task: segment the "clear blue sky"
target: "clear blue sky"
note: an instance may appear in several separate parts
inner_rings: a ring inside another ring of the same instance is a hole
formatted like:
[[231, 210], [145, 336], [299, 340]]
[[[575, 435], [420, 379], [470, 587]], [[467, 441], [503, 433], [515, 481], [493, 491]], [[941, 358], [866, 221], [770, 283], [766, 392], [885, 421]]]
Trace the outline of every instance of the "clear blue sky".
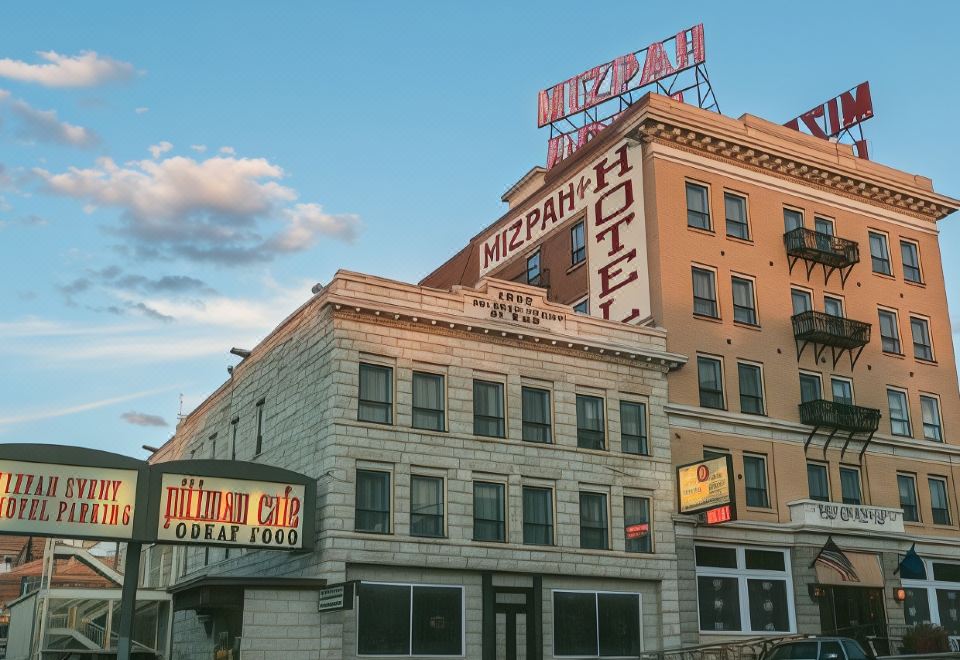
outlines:
[[[5, 3], [0, 10], [5, 35], [0, 49], [0, 360], [0, 441], [72, 443], [141, 456], [140, 444], [161, 444], [173, 431], [181, 392], [188, 411], [225, 379], [230, 346], [250, 347], [340, 267], [416, 282], [502, 212], [499, 195], [531, 166], [544, 161], [546, 135], [535, 127], [538, 89], [702, 21], [706, 31], [708, 67], [722, 111], [734, 117], [746, 112], [781, 122], [864, 80], [871, 81], [876, 118], [866, 124], [873, 160], [932, 177], [939, 192], [960, 196], [955, 120], [960, 42], [954, 32], [960, 13], [953, 3], [751, 3], [285, 2], [47, 3]], [[960, 242], [960, 216], [941, 224], [951, 309], [960, 309], [960, 264], [949, 256]]]

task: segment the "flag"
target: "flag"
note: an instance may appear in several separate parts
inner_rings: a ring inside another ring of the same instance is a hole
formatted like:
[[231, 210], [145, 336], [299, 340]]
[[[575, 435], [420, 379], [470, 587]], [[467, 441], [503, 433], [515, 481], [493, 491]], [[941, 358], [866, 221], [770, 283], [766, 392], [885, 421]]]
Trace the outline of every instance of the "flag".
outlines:
[[901, 579], [926, 579], [926, 570], [922, 558], [915, 552], [915, 542], [905, 555], [894, 572], [895, 575], [899, 573]]
[[840, 574], [843, 581], [848, 582], [860, 582], [860, 579], [855, 570], [853, 565], [849, 559], [829, 536], [827, 541], [815, 559], [813, 563], [819, 562], [834, 569]]

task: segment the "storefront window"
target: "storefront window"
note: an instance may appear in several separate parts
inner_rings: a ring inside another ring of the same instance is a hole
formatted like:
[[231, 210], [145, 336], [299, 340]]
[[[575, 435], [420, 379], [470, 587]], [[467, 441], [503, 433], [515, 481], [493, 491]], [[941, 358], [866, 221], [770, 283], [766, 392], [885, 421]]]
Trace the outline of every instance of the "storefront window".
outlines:
[[950, 636], [960, 637], [960, 563], [952, 563], [924, 560], [925, 574], [933, 579], [919, 580], [902, 579], [906, 594], [904, 605], [905, 622], [909, 625], [928, 622], [943, 627]]
[[741, 546], [697, 546], [695, 550], [700, 627], [703, 632], [791, 632], [794, 628], [793, 601], [789, 559], [787, 551], [777, 550], [745, 548]]
[[930, 621], [930, 611], [927, 593], [927, 589], [917, 588], [909, 588], [905, 590], [904, 611], [905, 623], [910, 626]]
[[641, 610], [640, 595], [635, 593], [554, 591], [554, 657], [635, 657], [641, 653]]
[[461, 655], [463, 651], [463, 587], [362, 583], [359, 592], [357, 651], [361, 655], [389, 655], [398, 656], [421, 655]]

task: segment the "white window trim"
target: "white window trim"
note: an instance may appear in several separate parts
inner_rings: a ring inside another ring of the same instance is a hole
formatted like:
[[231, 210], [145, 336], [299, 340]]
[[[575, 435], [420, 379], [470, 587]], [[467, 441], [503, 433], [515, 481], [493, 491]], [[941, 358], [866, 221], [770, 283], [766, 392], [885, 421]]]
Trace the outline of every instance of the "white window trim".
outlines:
[[[696, 353], [694, 363], [698, 365], [699, 359], [702, 358], [719, 362], [720, 366], [721, 384], [720, 382], [722, 400], [723, 404], [722, 408], [706, 408], [709, 410], [729, 410], [729, 401], [727, 395], [727, 380], [725, 370], [725, 361], [724, 356], [720, 355], [704, 353]], [[698, 389], [698, 406], [700, 406], [699, 399], [700, 390], [699, 369], [697, 365]], [[739, 388], [738, 390], [738, 399], [739, 397]]]
[[933, 334], [931, 330], [932, 322], [930, 317], [916, 313], [909, 313], [908, 316], [911, 332], [911, 346], [914, 346], [914, 333], [912, 324], [914, 320], [922, 321], [925, 325], [930, 348], [931, 356], [930, 360], [916, 357], [914, 347], [913, 355], [914, 359], [924, 363], [932, 363], [937, 362], [937, 353], [934, 344]]
[[[960, 591], [960, 582], [938, 581], [933, 579], [933, 563], [952, 564], [958, 564], [953, 561], [930, 558], [922, 558], [927, 576], [927, 580], [902, 579], [901, 584], [904, 588], [913, 589], [925, 589], [928, 600], [928, 608], [930, 615], [930, 624], [941, 625], [940, 613], [936, 593], [937, 589]], [[949, 636], [952, 641], [960, 641], [960, 636]]]
[[[768, 578], [782, 580], [786, 583], [786, 596], [788, 611], [789, 630], [776, 632], [767, 636], [784, 636], [797, 633], [794, 600], [791, 559], [789, 549], [758, 546], [733, 546], [736, 552], [738, 569], [707, 567], [695, 566], [695, 579], [702, 577], [737, 577], [741, 628], [750, 620], [747, 580]], [[754, 570], [746, 570], [745, 565], [745, 553], [747, 549], [783, 553], [785, 572]], [[767, 635], [767, 631], [757, 630], [724, 631], [704, 630], [700, 623], [699, 597], [697, 603], [698, 627], [700, 635], [729, 636], [755, 636], [759, 633]], [[729, 550], [732, 546], [713, 543], [698, 543], [694, 547], [715, 547]]]
[[[461, 593], [461, 653], [451, 655], [433, 655], [429, 657], [448, 658], [458, 658], [465, 657], [466, 618], [465, 613], [465, 589], [464, 585], [423, 583], [395, 582], [360, 580], [358, 584], [367, 584], [404, 587], [410, 587], [410, 615], [408, 633], [408, 651], [407, 655], [387, 654], [359, 654], [360, 622], [359, 607], [354, 603], [354, 609], [357, 613], [356, 623], [355, 650], [358, 657], [414, 657], [412, 650], [413, 615], [413, 587], [438, 587], [442, 588], [459, 589]], [[354, 593], [354, 598], [359, 599], [359, 587]]]
[[[920, 419], [922, 439], [927, 441], [939, 443], [944, 443], [945, 439], [944, 426], [942, 412], [942, 403], [939, 395], [927, 392], [919, 392], [920, 408]], [[936, 402], [937, 421], [940, 431], [941, 439], [937, 440], [929, 438], [925, 435], [923, 416], [923, 407], [922, 403], [924, 398], [930, 399]]]
[[603, 594], [630, 595], [636, 595], [638, 599], [638, 610], [640, 637], [640, 648], [641, 652], [645, 651], [643, 619], [643, 593], [626, 591], [592, 590], [553, 588], [551, 592], [551, 608], [555, 612], [555, 594], [560, 593], [576, 593], [593, 594], [595, 598], [595, 610], [597, 621], [597, 641], [598, 655], [560, 655], [556, 653], [556, 638], [553, 634], [552, 649], [553, 657], [562, 658], [578, 658], [611, 657], [632, 658], [636, 656], [599, 656], [600, 634], [598, 603], [598, 595]]
[[[718, 320], [723, 319], [723, 313], [719, 291], [719, 271], [717, 267], [711, 266], [697, 262], [692, 262], [690, 271], [691, 275], [691, 287], [690, 291], [692, 308], [692, 313], [695, 318], [700, 318]], [[695, 311], [695, 303], [693, 291], [694, 273], [695, 269], [712, 272], [713, 276], [713, 284], [714, 302], [716, 309], [716, 316], [700, 314]]]
[[791, 284], [790, 289], [791, 315], [795, 315], [797, 313], [793, 311], [793, 291], [805, 293], [809, 298], [810, 302], [810, 310], [815, 310], [814, 299], [814, 294], [813, 290], [799, 285]]
[[926, 284], [926, 277], [925, 279], [922, 257], [919, 242], [910, 238], [900, 237], [899, 243], [907, 243], [913, 245], [916, 251], [917, 257], [917, 267], [920, 273], [920, 280], [918, 281], [907, 279], [905, 275], [906, 268], [903, 262], [902, 249], [901, 250], [900, 259], [901, 267], [904, 271], [904, 282], [911, 285], [922, 286]]
[[851, 393], [851, 398], [854, 406], [856, 403], [856, 395], [854, 387], [854, 383], [853, 379], [848, 377], [835, 375], [830, 375], [831, 387], [831, 400], [833, 400], [833, 381], [841, 381], [849, 384]]
[[739, 321], [733, 318], [733, 322], [738, 325], [752, 327], [757, 327], [761, 325], [760, 313], [758, 299], [756, 277], [744, 273], [731, 271], [731, 306], [732, 314], [735, 314], [735, 309], [733, 301], [733, 283], [735, 279], [746, 281], [750, 283], [753, 311], [755, 318], [755, 323], [751, 324]]
[[[906, 388], [891, 385], [887, 385], [885, 389], [887, 396], [887, 415], [889, 422], [890, 435], [894, 437], [903, 437], [914, 438], [914, 422], [911, 408], [909, 392]], [[893, 432], [893, 419], [890, 413], [889, 394], [892, 391], [903, 395], [905, 404], [905, 408], [907, 416], [906, 421], [908, 428], [908, 434], [901, 434]]]
[[[732, 190], [723, 189], [724, 201], [724, 236], [736, 240], [753, 243], [754, 235], [751, 221], [750, 204], [750, 199], [748, 194]], [[744, 210], [745, 215], [744, 219], [747, 229], [747, 238], [742, 238], [730, 235], [727, 230], [727, 224], [728, 220], [726, 216], [726, 196], [728, 195], [739, 198], [743, 200]]]
[[737, 384], [738, 404], [740, 395], [740, 388], [739, 365], [744, 365], [758, 368], [760, 373], [760, 381], [761, 411], [758, 413], [747, 413], [742, 410], [742, 405], [740, 411], [742, 414], [756, 416], [767, 416], [767, 398], [765, 388], [765, 378], [764, 367], [762, 363], [741, 359], [737, 359], [738, 384]]

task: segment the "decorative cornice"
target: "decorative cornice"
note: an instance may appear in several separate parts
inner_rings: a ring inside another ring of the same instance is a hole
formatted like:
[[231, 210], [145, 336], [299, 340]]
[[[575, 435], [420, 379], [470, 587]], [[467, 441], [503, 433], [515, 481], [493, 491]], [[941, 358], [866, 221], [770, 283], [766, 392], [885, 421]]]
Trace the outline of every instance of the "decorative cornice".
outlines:
[[924, 196], [916, 192], [881, 184], [820, 163], [805, 162], [802, 158], [781, 153], [729, 137], [720, 138], [695, 128], [683, 127], [660, 117], [647, 117], [638, 123], [632, 135], [638, 140], [666, 145], [717, 160], [733, 163], [788, 180], [795, 180], [817, 189], [882, 206], [917, 218], [935, 222], [953, 212], [956, 207], [944, 203], [938, 195]]

